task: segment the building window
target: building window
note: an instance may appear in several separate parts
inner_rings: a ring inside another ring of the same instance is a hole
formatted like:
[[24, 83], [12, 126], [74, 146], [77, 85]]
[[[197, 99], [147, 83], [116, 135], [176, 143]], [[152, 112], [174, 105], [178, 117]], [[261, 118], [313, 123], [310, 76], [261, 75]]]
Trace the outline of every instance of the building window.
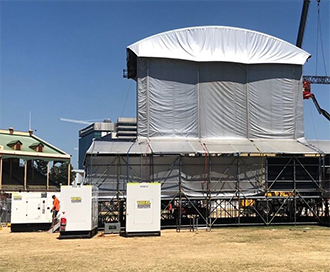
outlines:
[[29, 146], [30, 148], [37, 152], [43, 152], [44, 150], [44, 146], [43, 144], [39, 142], [40, 143], [35, 143]]
[[22, 141], [21, 143], [18, 139], [17, 141], [13, 141], [7, 144], [8, 146], [15, 150], [19, 150], [18, 151], [22, 150]]
[[22, 144], [19, 142], [17, 142], [14, 146], [14, 150], [21, 150], [22, 148]]

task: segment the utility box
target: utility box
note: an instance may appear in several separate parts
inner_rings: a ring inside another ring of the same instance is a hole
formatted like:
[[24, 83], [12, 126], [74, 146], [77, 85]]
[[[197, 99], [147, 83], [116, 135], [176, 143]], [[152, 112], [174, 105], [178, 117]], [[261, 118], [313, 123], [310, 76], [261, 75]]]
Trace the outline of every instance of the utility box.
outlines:
[[13, 192], [11, 200], [11, 232], [26, 231], [47, 230], [50, 228], [52, 221], [52, 215], [51, 211], [53, 203], [52, 195], [56, 195], [60, 200], [60, 193], [48, 192]]
[[161, 232], [160, 230], [161, 196], [161, 183], [127, 183], [127, 191], [126, 214], [126, 236], [153, 235], [159, 236]]
[[61, 186], [61, 210], [62, 212], [61, 219], [60, 238], [90, 238], [94, 236], [97, 232], [98, 228], [98, 188], [94, 186], [88, 185], [82, 186]]
[[104, 226], [104, 234], [111, 234], [120, 233], [121, 228], [120, 227], [120, 223], [118, 222], [114, 223], [105, 223]]

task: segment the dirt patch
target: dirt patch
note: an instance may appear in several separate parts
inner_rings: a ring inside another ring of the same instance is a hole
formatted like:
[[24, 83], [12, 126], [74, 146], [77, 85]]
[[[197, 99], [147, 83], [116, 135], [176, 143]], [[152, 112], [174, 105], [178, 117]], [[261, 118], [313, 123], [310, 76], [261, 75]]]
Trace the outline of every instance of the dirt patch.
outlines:
[[1, 253], [0, 258], [0, 271], [6, 272], [15, 271], [75, 271], [88, 272], [95, 271], [99, 272], [106, 271], [214, 271], [272, 271], [302, 271], [330, 271], [330, 229], [316, 226], [300, 227], [284, 227], [224, 228], [214, 229], [210, 232], [204, 231], [192, 232], [185, 230], [178, 233], [174, 230], [163, 230], [161, 237], [149, 237], [127, 238], [116, 235], [102, 235], [101, 231], [94, 238], [90, 239], [58, 240], [59, 233], [49, 234], [44, 232], [32, 233], [11, 233], [8, 228], [3, 228], [0, 232]]

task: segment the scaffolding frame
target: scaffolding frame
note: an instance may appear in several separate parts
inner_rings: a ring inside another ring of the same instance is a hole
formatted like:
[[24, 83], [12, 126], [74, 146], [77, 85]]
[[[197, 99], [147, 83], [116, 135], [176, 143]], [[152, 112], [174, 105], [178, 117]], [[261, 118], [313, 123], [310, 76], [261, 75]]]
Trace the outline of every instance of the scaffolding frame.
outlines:
[[[120, 222], [123, 228], [125, 224], [126, 182], [160, 182], [162, 190], [161, 221], [162, 228], [175, 228], [178, 232], [183, 228], [197, 229], [202, 228], [210, 229], [213, 227], [224, 226], [290, 224], [317, 224], [329, 222], [329, 178], [326, 172], [327, 165], [326, 156], [318, 155], [312, 157], [304, 154], [261, 154], [254, 156], [236, 154], [226, 155], [207, 155], [203, 154], [198, 156], [189, 154], [150, 154], [129, 155], [125, 154], [107, 155], [106, 163], [100, 163], [102, 157], [93, 154], [86, 161], [86, 183], [98, 186], [100, 191], [100, 224], [111, 222]], [[201, 188], [196, 189], [189, 188], [193, 184], [199, 184]], [[199, 173], [195, 175], [187, 175], [195, 170]]]

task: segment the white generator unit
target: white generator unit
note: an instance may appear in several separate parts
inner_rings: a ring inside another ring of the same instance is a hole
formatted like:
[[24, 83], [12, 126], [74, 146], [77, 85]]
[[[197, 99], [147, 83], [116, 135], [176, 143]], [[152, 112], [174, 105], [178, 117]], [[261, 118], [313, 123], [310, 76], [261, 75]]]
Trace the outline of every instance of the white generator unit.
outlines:
[[88, 185], [84, 185], [80, 186], [61, 186], [61, 210], [62, 212], [61, 217], [60, 238], [91, 238], [97, 233], [98, 229], [98, 188], [94, 186]]
[[56, 195], [57, 198], [60, 199], [60, 193], [48, 192], [13, 192], [11, 202], [11, 232], [26, 231], [47, 230], [50, 228], [52, 221], [52, 214], [51, 210], [53, 205], [52, 195]]
[[127, 183], [127, 190], [126, 213], [126, 236], [155, 235], [159, 236], [161, 232], [160, 229], [161, 197], [161, 183]]

